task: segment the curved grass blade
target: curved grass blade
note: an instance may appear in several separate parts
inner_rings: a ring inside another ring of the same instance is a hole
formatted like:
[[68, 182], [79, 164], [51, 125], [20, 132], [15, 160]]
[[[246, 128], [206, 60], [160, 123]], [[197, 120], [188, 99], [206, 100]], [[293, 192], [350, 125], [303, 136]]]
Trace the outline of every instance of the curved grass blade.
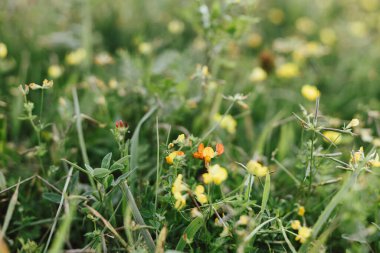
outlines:
[[183, 233], [176, 247], [176, 250], [179, 251], [183, 251], [186, 245], [187, 245], [187, 241], [189, 240], [191, 241], [194, 237], [196, 233], [201, 227], [203, 223], [203, 218], [201, 217], [197, 217], [189, 224]]

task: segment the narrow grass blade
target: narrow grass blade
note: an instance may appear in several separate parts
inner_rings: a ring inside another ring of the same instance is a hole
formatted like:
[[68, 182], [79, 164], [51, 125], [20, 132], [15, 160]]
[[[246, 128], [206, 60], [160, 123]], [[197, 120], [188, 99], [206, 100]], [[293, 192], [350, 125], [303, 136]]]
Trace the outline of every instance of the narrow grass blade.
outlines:
[[269, 197], [270, 191], [270, 176], [269, 172], [266, 176], [266, 178], [264, 188], [262, 199], [261, 208], [261, 213], [263, 213], [265, 211]]
[[257, 233], [258, 232], [259, 232], [261, 228], [275, 219], [277, 218], [275, 217], [272, 218], [268, 220], [267, 220], [256, 227], [244, 240], [245, 243], [249, 242]]
[[176, 250], [179, 251], [183, 251], [187, 243], [187, 240], [191, 241], [194, 237], [196, 233], [201, 227], [203, 223], [204, 222], [202, 217], [197, 217], [189, 224], [183, 233], [176, 247]]
[[278, 219], [278, 222], [281, 229], [281, 231], [286, 242], [292, 253], [296, 253], [297, 252], [294, 247], [290, 241], [287, 236], [284, 228], [280, 219]]
[[2, 239], [6, 234], [6, 232], [12, 218], [15, 207], [17, 203], [18, 196], [19, 190], [20, 180], [18, 183], [15, 191], [11, 198], [10, 202], [8, 206], [4, 221], [2, 227], [0, 235], [0, 239]]
[[60, 203], [55, 216], [54, 220], [45, 248], [44, 253], [46, 253], [50, 244], [50, 242], [54, 233], [59, 217], [61, 212], [65, 197], [66, 192], [70, 181], [72, 176], [73, 168], [74, 167], [71, 167], [68, 173], [64, 187], [62, 193]]

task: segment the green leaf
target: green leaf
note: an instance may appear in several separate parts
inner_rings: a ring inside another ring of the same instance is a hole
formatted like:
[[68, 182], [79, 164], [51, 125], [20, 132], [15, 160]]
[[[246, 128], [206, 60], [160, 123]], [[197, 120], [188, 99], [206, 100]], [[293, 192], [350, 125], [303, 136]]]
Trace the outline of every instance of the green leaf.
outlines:
[[196, 233], [201, 227], [203, 223], [203, 218], [201, 217], [197, 217], [189, 224], [183, 233], [176, 247], [176, 250], [181, 251], [183, 251], [186, 245], [187, 245], [187, 241], [192, 241]]
[[58, 193], [48, 192], [44, 192], [42, 196], [45, 199], [51, 202], [59, 204], [61, 200], [61, 195], [57, 194]]
[[120, 163], [116, 162], [115, 163], [111, 165], [110, 170], [110, 171], [114, 171], [118, 170], [123, 171], [124, 167], [124, 165]]
[[86, 164], [85, 163], [85, 167], [91, 176], [92, 174], [93, 176], [94, 170], [90, 165]]
[[261, 207], [261, 212], [264, 212], [266, 208], [269, 197], [270, 191], [270, 175], [269, 172], [266, 176], [266, 178], [264, 188]]
[[131, 139], [131, 149], [130, 168], [133, 169], [134, 169], [138, 167], [138, 157], [139, 135], [142, 124], [157, 110], [158, 106], [154, 106], [145, 114], [138, 124]]
[[96, 168], [93, 173], [94, 177], [99, 178], [103, 178], [107, 176], [110, 172], [108, 169], [100, 168]]
[[108, 169], [110, 166], [111, 159], [112, 157], [112, 153], [108, 153], [103, 159], [101, 164], [101, 168], [103, 168]]

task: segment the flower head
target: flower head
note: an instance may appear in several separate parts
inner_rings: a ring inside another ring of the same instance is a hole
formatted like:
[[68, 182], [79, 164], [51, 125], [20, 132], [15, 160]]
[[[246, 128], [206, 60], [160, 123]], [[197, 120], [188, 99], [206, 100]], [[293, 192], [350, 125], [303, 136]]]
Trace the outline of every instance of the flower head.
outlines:
[[265, 80], [266, 80], [267, 76], [267, 72], [263, 69], [259, 67], [257, 67], [253, 69], [249, 77], [249, 79], [250, 81], [255, 83], [257, 82], [261, 82]]
[[228, 173], [226, 169], [217, 164], [214, 165], [208, 168], [208, 172], [203, 174], [202, 177], [205, 184], [209, 184], [213, 183], [217, 185], [219, 185], [228, 178]]
[[293, 63], [286, 63], [282, 65], [276, 70], [276, 75], [281, 78], [288, 79], [293, 78], [299, 76], [300, 72], [297, 64]]
[[175, 208], [179, 210], [183, 208], [185, 206], [186, 202], [186, 195], [182, 195], [182, 191], [188, 190], [187, 189], [187, 188], [185, 184], [184, 184], [182, 180], [183, 178], [182, 174], [178, 174], [178, 175], [173, 184], [172, 189], [172, 193], [175, 199], [176, 199]]
[[323, 131], [324, 141], [325, 141], [329, 143], [332, 143], [336, 145], [340, 143], [342, 139], [342, 135], [340, 133], [333, 131], [325, 131], [324, 133]]
[[303, 216], [304, 216], [305, 212], [305, 210], [304, 206], [299, 206], [298, 211], [298, 215]]
[[6, 57], [8, 53], [7, 46], [3, 43], [0, 42], [0, 59], [4, 58]]
[[223, 116], [219, 114], [215, 114], [214, 116], [214, 120], [215, 122], [220, 124], [220, 127], [226, 130], [227, 130], [227, 132], [231, 134], [235, 134], [236, 130], [237, 124], [236, 120], [230, 115], [228, 114]]
[[179, 156], [183, 156], [185, 155], [183, 151], [174, 151], [172, 152], [165, 158], [167, 163], [169, 164], [173, 164], [175, 158]]
[[303, 86], [302, 87], [301, 92], [302, 96], [306, 98], [306, 99], [310, 101], [315, 101], [320, 95], [320, 91], [316, 88], [318, 87], [311, 85], [307, 84]]
[[246, 166], [249, 173], [258, 177], [263, 177], [267, 175], [269, 171], [268, 167], [264, 166], [258, 162], [254, 160], [250, 160], [247, 164]]
[[301, 224], [299, 220], [293, 220], [291, 223], [291, 225], [292, 229], [297, 230], [301, 227]]
[[347, 129], [350, 128], [358, 126], [360, 123], [359, 119], [353, 118], [355, 119], [352, 119], [346, 127]]
[[204, 160], [207, 165], [211, 160], [213, 158], [220, 155], [224, 152], [224, 148], [223, 144], [217, 144], [216, 147], [216, 151], [211, 147], [204, 147], [204, 143], [200, 143], [198, 147], [198, 151], [193, 154], [193, 157], [199, 159]]
[[67, 54], [65, 59], [67, 63], [67, 64], [72, 65], [79, 65], [86, 57], [86, 53], [85, 49], [81, 48], [78, 49]]
[[58, 78], [62, 75], [63, 71], [63, 68], [58, 65], [50, 65], [48, 69], [48, 73], [49, 77], [54, 78]]
[[311, 235], [311, 231], [312, 231], [311, 229], [305, 226], [301, 226], [298, 230], [298, 235], [296, 236], [296, 240], [299, 241], [301, 242], [299, 243], [304, 243]]
[[207, 203], [207, 197], [205, 193], [204, 194], [205, 190], [204, 187], [201, 185], [197, 185], [195, 189], [194, 194], [195, 194], [198, 201], [198, 202], [202, 204]]

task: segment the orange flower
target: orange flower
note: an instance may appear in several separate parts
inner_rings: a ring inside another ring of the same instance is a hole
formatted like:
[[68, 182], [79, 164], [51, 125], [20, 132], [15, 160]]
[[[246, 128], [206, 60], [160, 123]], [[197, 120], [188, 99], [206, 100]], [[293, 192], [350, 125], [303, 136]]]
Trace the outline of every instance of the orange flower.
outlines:
[[197, 152], [196, 151], [193, 155], [193, 157], [199, 159], [204, 160], [207, 165], [211, 160], [213, 158], [216, 156], [220, 155], [224, 152], [224, 148], [223, 144], [220, 144], [220, 143], [216, 145], [216, 152], [214, 151], [212, 147], [204, 147], [204, 144], [203, 143], [199, 144]]

